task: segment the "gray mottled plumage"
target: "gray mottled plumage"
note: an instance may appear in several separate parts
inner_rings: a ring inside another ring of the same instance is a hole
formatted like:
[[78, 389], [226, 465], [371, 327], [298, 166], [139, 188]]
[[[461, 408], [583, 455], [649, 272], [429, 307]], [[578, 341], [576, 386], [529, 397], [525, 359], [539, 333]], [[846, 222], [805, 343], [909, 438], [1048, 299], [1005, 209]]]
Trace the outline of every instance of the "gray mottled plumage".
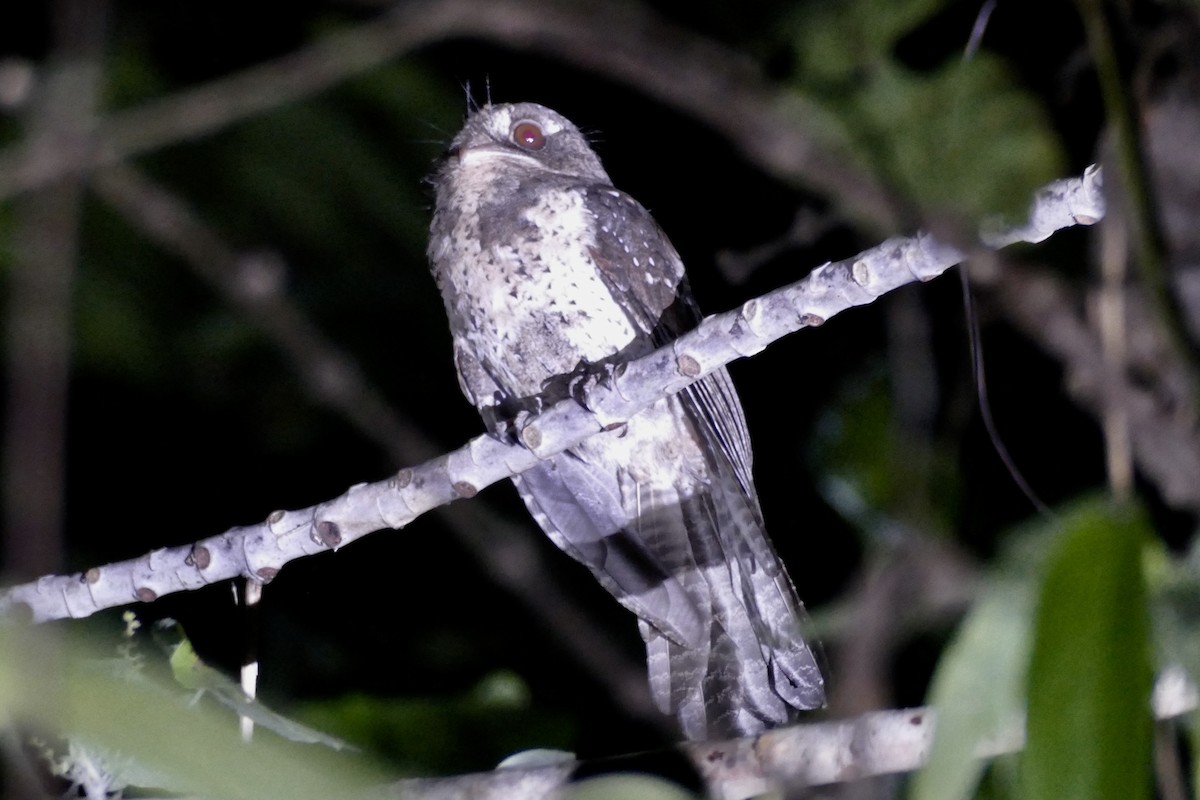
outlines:
[[[662, 400], [618, 429], [601, 435], [513, 479], [535, 520], [560, 548], [587, 566], [603, 586], [636, 615], [647, 647], [650, 686], [658, 707], [676, 717], [690, 739], [751, 734], [792, 720], [796, 710], [822, 706], [823, 678], [800, 632], [801, 605], [767, 538], [750, 472], [751, 454], [739, 401], [724, 369], [672, 397]], [[437, 196], [428, 254], [450, 318], [460, 387], [496, 430], [534, 395], [565, 395], [567, 383], [586, 367], [633, 358], [677, 337], [700, 321], [677, 253], [645, 208], [615, 188], [583, 135], [562, 116], [537, 104], [489, 105], [472, 114], [434, 177]]]

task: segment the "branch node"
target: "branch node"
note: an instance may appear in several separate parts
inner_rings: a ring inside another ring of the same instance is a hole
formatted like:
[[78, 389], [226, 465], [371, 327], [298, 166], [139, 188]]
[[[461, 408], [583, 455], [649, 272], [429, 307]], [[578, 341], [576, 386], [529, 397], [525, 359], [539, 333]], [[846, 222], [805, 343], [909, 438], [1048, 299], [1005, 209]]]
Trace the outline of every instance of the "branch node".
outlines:
[[745, 321], [751, 330], [755, 330], [755, 325], [762, 316], [762, 307], [758, 298], [753, 298], [743, 303], [739, 311], [741, 319]]
[[702, 370], [700, 363], [696, 358], [688, 354], [682, 354], [677, 357], [677, 368], [680, 374], [688, 378], [693, 378], [697, 377], [701, 374]]
[[314, 542], [330, 549], [336, 550], [342, 541], [342, 537], [339, 527], [335, 522], [328, 520], [324, 520], [314, 525]]
[[536, 424], [530, 423], [521, 428], [518, 433], [518, 439], [523, 446], [536, 453], [543, 443], [543, 438], [542, 433]]
[[851, 277], [856, 284], [864, 288], [868, 286], [872, 279], [871, 271], [869, 265], [865, 259], [859, 259], [853, 262], [851, 269]]
[[185, 564], [192, 566], [202, 571], [206, 569], [210, 566], [212, 557], [208, 548], [197, 543], [191, 550], [185, 560]]
[[398, 471], [394, 477], [389, 480], [389, 488], [398, 491], [406, 488], [411, 485], [414, 475], [412, 468], [405, 468]]

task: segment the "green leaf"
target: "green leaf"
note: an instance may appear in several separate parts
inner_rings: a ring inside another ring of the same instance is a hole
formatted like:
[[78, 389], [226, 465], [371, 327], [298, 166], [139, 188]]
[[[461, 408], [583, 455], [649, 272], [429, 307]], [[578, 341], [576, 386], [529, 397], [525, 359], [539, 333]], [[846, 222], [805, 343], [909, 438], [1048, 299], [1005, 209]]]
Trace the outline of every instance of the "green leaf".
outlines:
[[1040, 100], [1026, 89], [1007, 63], [985, 50], [964, 61], [956, 50], [925, 66], [900, 57], [905, 39], [923, 31], [946, 3], [935, 0], [852, 0], [838, 3], [819, 2], [802, 4], [792, 19], [797, 57], [794, 89], [820, 112], [807, 115], [824, 121], [812, 129], [820, 132], [823, 146], [842, 153], [875, 174], [922, 213], [944, 215], [960, 223], [975, 224], [991, 216], [1022, 217], [1032, 191], [1061, 174], [1064, 162], [1059, 142]]
[[1200, 541], [1195, 541], [1184, 559], [1171, 559], [1160, 545], [1148, 549], [1150, 594], [1153, 598], [1154, 628], [1160, 663], [1180, 665], [1193, 680], [1200, 674]]
[[981, 745], [998, 737], [1019, 734], [1023, 704], [1023, 692], [1029, 649], [1029, 634], [1032, 600], [1031, 587], [1008, 580], [991, 588], [972, 609], [941, 659], [931, 687], [930, 702], [937, 710], [937, 724], [927, 765], [915, 775], [910, 794], [911, 800], [957, 800], [971, 796], [987, 763], [980, 756]]
[[792, 16], [791, 24], [796, 34], [795, 45], [798, 62], [798, 71], [808, 83], [829, 87], [842, 84], [853, 84], [875, 65], [891, 59], [898, 40], [923, 23], [948, 3], [944, 0], [840, 0], [837, 2], [814, 2], [797, 4]]
[[348, 743], [297, 722], [273, 711], [257, 700], [247, 696], [239, 683], [206, 663], [199, 657], [181, 625], [168, 618], [155, 623], [155, 637], [169, 656], [169, 662], [173, 676], [180, 685], [190, 690], [206, 692], [218, 702], [262, 728], [270, 730], [288, 740], [311, 744], [321, 744], [336, 750], [353, 749]]
[[979, 786], [979, 796], [991, 798], [1015, 796], [1012, 757], [987, 762], [986, 753], [1017, 749], [1022, 730], [1034, 601], [1043, 566], [1059, 528], [1040, 521], [1008, 536], [985, 590], [969, 612], [942, 657], [930, 686], [929, 704], [936, 709], [937, 721], [928, 761], [911, 783], [911, 798], [922, 800], [944, 800], [971, 797]]
[[961, 473], [958, 467], [958, 454], [950, 443], [911, 436], [897, 422], [887, 374], [882, 369], [870, 368], [853, 376], [839, 387], [837, 400], [823, 413], [811, 438], [810, 461], [824, 497], [840, 514], [866, 532], [880, 534], [895, 528], [897, 519], [924, 530], [941, 531], [951, 530], [960, 498]]
[[1062, 173], [1062, 161], [1052, 129], [1037, 101], [1020, 87], [999, 60], [981, 55], [968, 63], [952, 62], [922, 75], [892, 63], [878, 69], [862, 90], [857, 111], [865, 121], [861, 146], [870, 150], [879, 169], [922, 208], [932, 212], [950, 212], [975, 223], [992, 214], [1011, 216], [1025, 213], [1032, 191]]
[[426, 698], [352, 694], [305, 703], [290, 710], [295, 718], [314, 728], [325, 730], [365, 746], [370, 751], [391, 761], [396, 768], [409, 774], [450, 774], [477, 770], [495, 764], [510, 753], [567, 746], [578, 735], [563, 716], [533, 705], [529, 689], [517, 674], [502, 670], [484, 676], [473, 689], [461, 695]]
[[384, 782], [386, 776], [365, 758], [258, 735], [251, 744], [242, 743], [235, 718], [223, 709], [189, 702], [179, 693], [148, 681], [119, 676], [110, 668], [96, 668], [111, 661], [103, 648], [95, 648], [73, 640], [58, 641], [41, 629], [23, 630], [10, 626], [0, 629], [0, 718], [19, 719], [34, 727], [67, 738], [107, 775], [105, 779], [113, 788], [134, 782], [149, 788], [199, 796], [229, 798], [286, 798], [298, 800], [348, 796]]
[[1064, 522], [1063, 536], [1048, 562], [1037, 613], [1028, 685], [1027, 743], [1022, 765], [1022, 796], [1034, 800], [1105, 800], [1149, 798], [1152, 724], [1150, 706], [1151, 676], [1147, 595], [1142, 566], [1142, 545], [1148, 534], [1145, 520], [1131, 508], [1095, 502], [1079, 507]]

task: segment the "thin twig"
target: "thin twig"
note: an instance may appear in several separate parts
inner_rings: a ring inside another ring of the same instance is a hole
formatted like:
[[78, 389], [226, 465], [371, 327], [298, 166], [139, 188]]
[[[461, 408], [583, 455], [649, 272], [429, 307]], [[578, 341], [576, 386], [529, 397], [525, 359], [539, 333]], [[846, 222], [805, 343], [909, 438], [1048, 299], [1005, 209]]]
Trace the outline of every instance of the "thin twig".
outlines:
[[[1160, 341], [1153, 337], [1134, 337], [1130, 342], [1130, 361], [1154, 359], [1156, 380], [1148, 382], [1129, 374], [1114, 374], [1106, 364], [1100, 338], [1078, 311], [1081, 299], [1077, 290], [1050, 271], [1006, 260], [994, 274], [976, 281], [987, 288], [1013, 324], [1065, 367], [1064, 387], [1074, 401], [1100, 419], [1109, 403], [1120, 397], [1129, 429], [1131, 442], [1138, 467], [1172, 507], [1194, 514], [1200, 513], [1200, 441], [1190, 409], [1183, 407], [1162, 386], [1173, 384], [1174, 361], [1156, 346]], [[1126, 296], [1127, 311], [1134, 320], [1148, 318], [1149, 314], [1134, 295]]]
[[1105, 5], [1099, 0], [1076, 0], [1088, 38], [1089, 48], [1095, 64], [1108, 119], [1113, 133], [1116, 167], [1113, 182], [1122, 189], [1131, 239], [1136, 255], [1135, 265], [1156, 321], [1186, 374], [1192, 396], [1200, 396], [1200, 352], [1188, 336], [1185, 311], [1176, 293], [1172, 292], [1168, 270], [1167, 244], [1144, 150], [1142, 132], [1131, 98], [1131, 91], [1122, 74]]

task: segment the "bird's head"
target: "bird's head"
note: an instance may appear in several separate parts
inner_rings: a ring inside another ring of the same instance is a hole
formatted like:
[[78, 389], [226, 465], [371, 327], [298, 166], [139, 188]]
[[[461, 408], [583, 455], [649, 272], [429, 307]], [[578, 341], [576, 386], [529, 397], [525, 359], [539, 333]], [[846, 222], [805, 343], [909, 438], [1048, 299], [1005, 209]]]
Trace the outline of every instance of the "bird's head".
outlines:
[[442, 171], [472, 170], [477, 167], [504, 172], [508, 166], [526, 174], [529, 170], [542, 171], [610, 184], [610, 179], [585, 137], [574, 124], [553, 110], [535, 103], [509, 104], [486, 105], [470, 115], [463, 128], [450, 144], [441, 167]]

